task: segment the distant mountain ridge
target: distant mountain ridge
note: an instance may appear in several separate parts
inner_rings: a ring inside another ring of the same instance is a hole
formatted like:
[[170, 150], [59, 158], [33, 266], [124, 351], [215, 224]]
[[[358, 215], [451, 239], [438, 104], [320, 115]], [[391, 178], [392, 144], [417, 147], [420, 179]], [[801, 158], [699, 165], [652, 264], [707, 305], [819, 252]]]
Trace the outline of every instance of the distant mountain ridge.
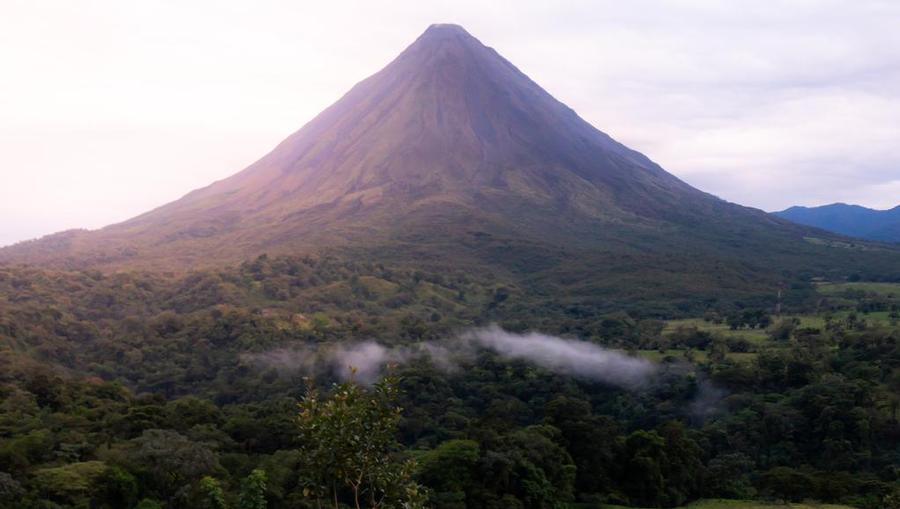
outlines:
[[812, 207], [795, 206], [773, 214], [797, 223], [848, 236], [871, 240], [900, 243], [900, 206], [887, 210], [879, 210], [842, 203], [836, 203], [828, 205]]

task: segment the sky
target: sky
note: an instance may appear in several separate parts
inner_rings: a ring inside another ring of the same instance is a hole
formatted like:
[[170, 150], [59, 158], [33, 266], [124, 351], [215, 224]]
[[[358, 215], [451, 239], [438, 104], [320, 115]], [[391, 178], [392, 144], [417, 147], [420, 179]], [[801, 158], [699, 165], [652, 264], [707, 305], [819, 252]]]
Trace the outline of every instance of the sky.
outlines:
[[653, 1], [441, 1], [155, 0], [0, 0], [0, 246], [71, 228], [96, 228], [132, 217], [234, 173], [256, 160], [346, 92], [352, 85], [383, 67], [432, 23], [459, 23], [602, 131], [646, 155], [688, 183], [727, 200], [767, 210], [845, 202], [886, 209], [900, 203], [900, 2], [891, 0]]

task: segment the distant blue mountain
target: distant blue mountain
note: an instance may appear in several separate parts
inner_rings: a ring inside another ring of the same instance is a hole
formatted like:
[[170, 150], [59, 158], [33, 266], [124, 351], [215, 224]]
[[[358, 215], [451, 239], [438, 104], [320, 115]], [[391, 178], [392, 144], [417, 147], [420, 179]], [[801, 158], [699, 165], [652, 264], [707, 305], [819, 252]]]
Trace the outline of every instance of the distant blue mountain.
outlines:
[[900, 243], [900, 206], [887, 210], [876, 210], [856, 205], [850, 205], [842, 203], [815, 207], [806, 207], [796, 206], [772, 214], [800, 224], [817, 227], [832, 232], [871, 240]]

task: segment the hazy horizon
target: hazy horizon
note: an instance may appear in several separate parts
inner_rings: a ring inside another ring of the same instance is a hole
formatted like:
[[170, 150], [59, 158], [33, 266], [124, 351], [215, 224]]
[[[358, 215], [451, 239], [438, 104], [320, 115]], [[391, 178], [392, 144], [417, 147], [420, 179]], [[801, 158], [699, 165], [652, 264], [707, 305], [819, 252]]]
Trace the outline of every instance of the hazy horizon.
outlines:
[[472, 3], [350, 3], [314, 7], [274, 1], [251, 6], [227, 2], [132, 4], [111, 1], [88, 4], [10, 2], [0, 6], [0, 63], [10, 77], [0, 81], [0, 166], [4, 169], [0, 205], [0, 246], [72, 228], [94, 228], [125, 220], [245, 168], [340, 97], [356, 83], [383, 67], [433, 22], [456, 22], [501, 54], [597, 128], [646, 155], [688, 183], [730, 201], [769, 210], [843, 202], [883, 209], [896, 206], [900, 195], [900, 37], [893, 28], [900, 6], [886, 2], [778, 2], [737, 10], [715, 2], [612, 3], [570, 2], [560, 6], [513, 2], [482, 6]]

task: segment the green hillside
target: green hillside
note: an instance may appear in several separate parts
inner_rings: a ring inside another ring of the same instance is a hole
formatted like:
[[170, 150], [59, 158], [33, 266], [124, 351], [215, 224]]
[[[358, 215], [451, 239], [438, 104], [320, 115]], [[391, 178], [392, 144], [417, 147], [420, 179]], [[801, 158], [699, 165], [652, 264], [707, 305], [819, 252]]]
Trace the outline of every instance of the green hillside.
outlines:
[[[43, 509], [47, 500], [64, 507], [125, 507], [143, 497], [181, 508], [197, 507], [202, 476], [218, 478], [227, 497], [238, 498], [241, 482], [254, 468], [267, 472], [269, 508], [306, 507], [302, 481], [311, 469], [302, 460], [296, 405], [311, 375], [326, 398], [338, 371], [308, 361], [310, 348], [329, 351], [376, 338], [385, 348], [433, 344], [451, 348], [460, 331], [496, 322], [513, 331], [538, 330], [652, 361], [656, 367], [648, 384], [635, 389], [556, 370], [486, 349], [460, 351], [459, 357], [399, 356], [395, 373], [400, 381], [396, 404], [403, 409], [396, 430], [402, 456], [418, 460], [414, 475], [437, 508], [502, 506], [535, 507], [584, 500], [579, 509], [604, 501], [647, 507], [768, 507], [763, 503], [714, 501], [710, 498], [821, 500], [863, 509], [882, 508], [897, 493], [896, 464], [900, 368], [900, 329], [892, 317], [900, 308], [900, 297], [881, 285], [835, 284], [818, 294], [814, 285], [784, 290], [782, 315], [748, 301], [699, 301], [706, 309], [693, 319], [637, 313], [633, 304], [614, 312], [537, 295], [488, 277], [449, 272], [435, 273], [334, 259], [262, 257], [234, 268], [188, 274], [72, 272], [0, 267], [0, 475], [8, 492], [22, 495], [11, 507]], [[158, 467], [149, 451], [158, 449], [180, 460]], [[166, 481], [166, 468], [179, 472], [176, 481]]]

